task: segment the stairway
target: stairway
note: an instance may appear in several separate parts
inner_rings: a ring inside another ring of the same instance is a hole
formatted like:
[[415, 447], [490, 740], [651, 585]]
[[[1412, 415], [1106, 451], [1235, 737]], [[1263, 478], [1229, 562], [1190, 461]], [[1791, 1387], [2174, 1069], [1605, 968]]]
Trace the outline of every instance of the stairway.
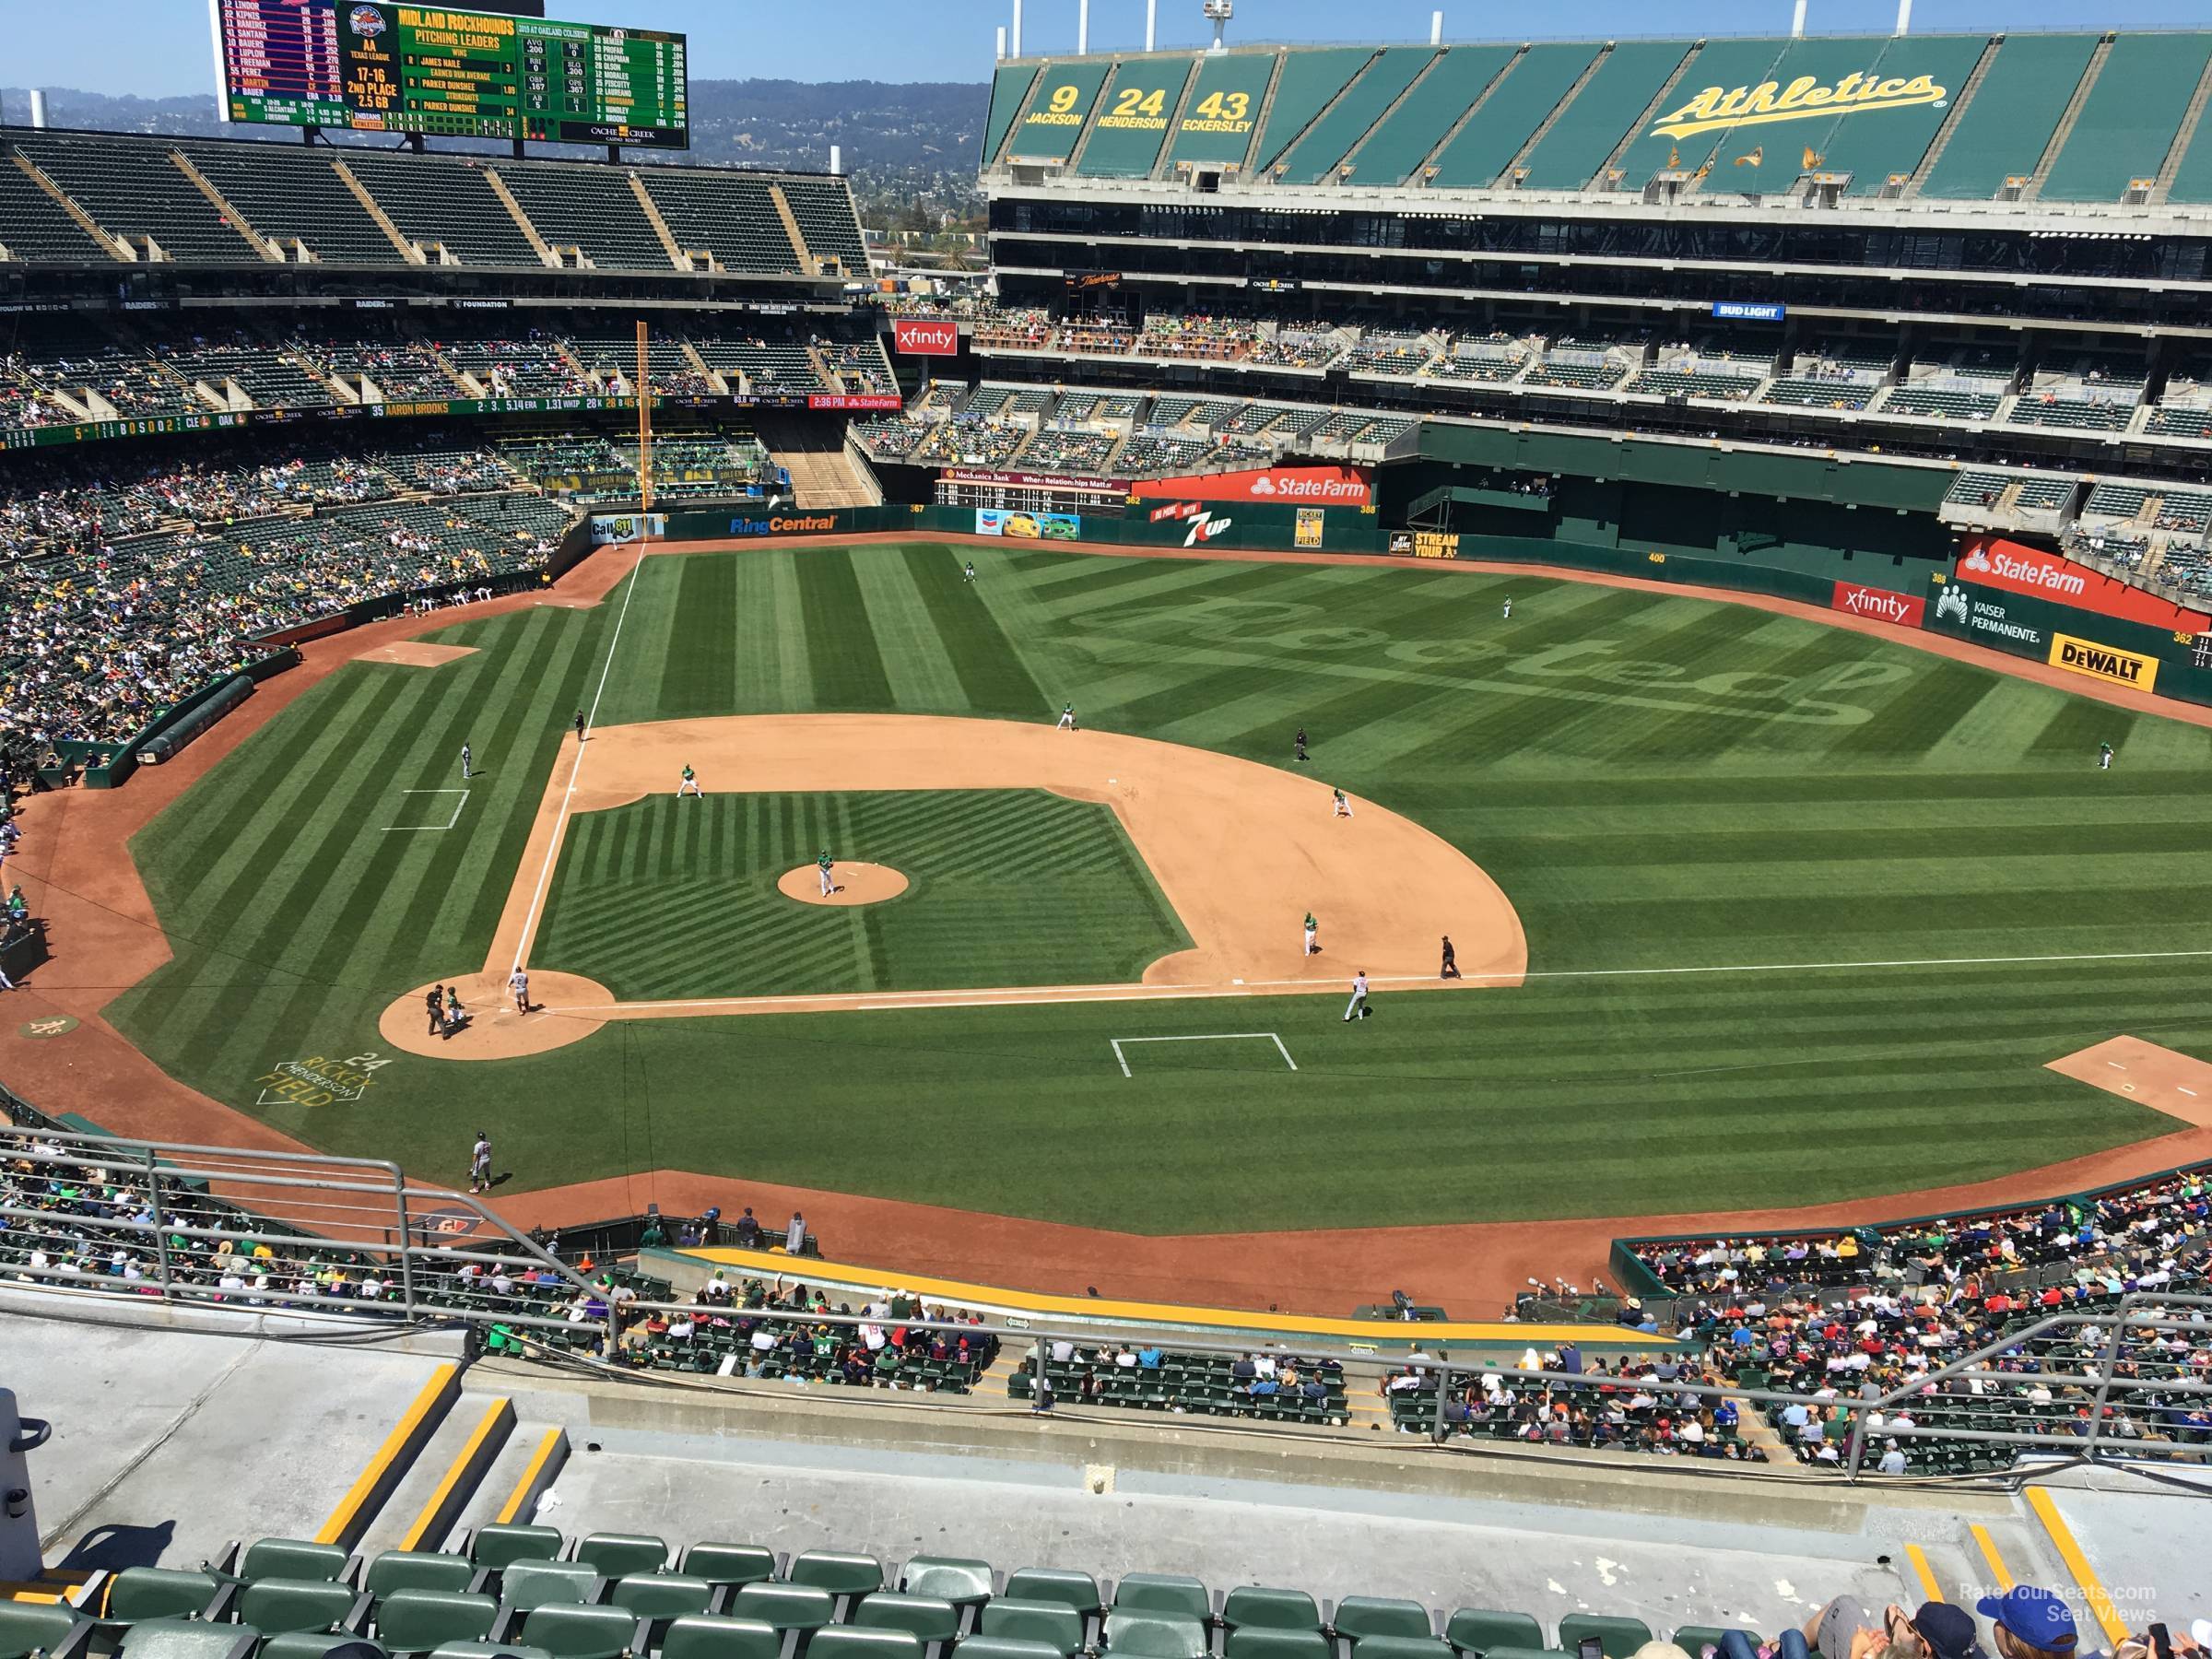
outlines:
[[2168, 153], [2156, 177], [2149, 199], [2154, 204], [2163, 204], [2183, 161], [2192, 146], [2208, 100], [2212, 100], [2212, 61], [2208, 61], [2197, 85]]
[[881, 493], [856, 474], [845, 452], [845, 430], [843, 423], [764, 416], [756, 422], [757, 433], [773, 461], [790, 473], [795, 507], [809, 510], [856, 507], [881, 503]]
[[2068, 139], [2111, 53], [2112, 41], [2109, 36], [2099, 41], [2071, 98], [2020, 199], [2024, 201], [2038, 199], [2049, 172]]
[[1916, 196], [1953, 136], [1968, 107], [2002, 47], [1994, 38], [1985, 46], [1957, 97], [1953, 100], [1937, 134], [1912, 175], [1904, 193], [1907, 197]]

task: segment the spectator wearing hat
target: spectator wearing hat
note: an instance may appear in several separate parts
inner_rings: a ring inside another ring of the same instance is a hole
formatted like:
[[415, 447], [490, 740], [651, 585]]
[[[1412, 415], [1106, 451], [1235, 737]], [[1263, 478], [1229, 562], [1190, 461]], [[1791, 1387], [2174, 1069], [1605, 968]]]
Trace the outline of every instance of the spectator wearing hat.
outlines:
[[2036, 1586], [2018, 1585], [2000, 1595], [1981, 1598], [1976, 1610], [1994, 1622], [1997, 1659], [2072, 1659], [2078, 1646], [2078, 1634], [2073, 1614], [2065, 1602], [2053, 1593]]

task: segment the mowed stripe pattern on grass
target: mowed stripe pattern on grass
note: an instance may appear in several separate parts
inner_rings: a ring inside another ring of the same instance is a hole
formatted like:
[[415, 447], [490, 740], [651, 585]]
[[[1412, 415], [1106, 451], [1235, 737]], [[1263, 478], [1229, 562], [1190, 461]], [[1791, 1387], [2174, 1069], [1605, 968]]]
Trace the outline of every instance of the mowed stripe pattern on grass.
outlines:
[[[1298, 724], [1313, 738], [1309, 774], [1418, 818], [1486, 866], [1515, 902], [1538, 971], [2199, 949], [2204, 823], [2212, 818], [2212, 734], [1806, 621], [1682, 596], [1427, 569], [1238, 564], [919, 545], [780, 547], [646, 560], [599, 717], [603, 722], [872, 707], [1050, 722], [1071, 700], [1086, 723], [1289, 766]], [[2040, 1070], [2048, 1057], [2124, 1030], [2212, 1053], [2198, 961], [1541, 982], [1498, 996], [1379, 999], [1380, 1018], [1347, 1029], [1334, 998], [632, 1023], [551, 1057], [477, 1068], [403, 1059], [356, 1105], [267, 1115], [329, 1147], [464, 1163], [456, 1112], [493, 1127], [528, 1185], [660, 1165], [733, 1170], [722, 1079], [739, 1071], [758, 1085], [741, 1166], [765, 1178], [1168, 1230], [1708, 1208], [1843, 1196], [1999, 1172], [2165, 1132], [2167, 1120]], [[566, 719], [595, 685], [613, 607], [519, 614], [439, 635], [485, 653], [442, 669], [349, 668], [242, 747], [136, 844], [181, 959], [124, 1003], [124, 1028], [187, 1081], [249, 1106], [253, 1075], [282, 1059], [373, 1048], [375, 1013], [399, 990], [481, 960]], [[1199, 1043], [1126, 1080], [1107, 1048], [1112, 1036], [1280, 1029], [1301, 1069], [1242, 1072]], [[378, 835], [391, 788], [445, 782], [468, 734], [493, 771], [451, 835]], [[814, 913], [844, 936], [812, 967], [862, 989], [875, 964], [850, 914]], [[737, 924], [686, 947], [759, 956]], [[821, 841], [794, 826], [786, 867], [811, 861]], [[1052, 944], [1088, 947], [1088, 929], [1063, 924]], [[669, 915], [716, 903], [713, 892], [677, 896]]]
[[[1110, 808], [1035, 791], [713, 793], [701, 799], [664, 795], [571, 819], [534, 959], [538, 966], [588, 975], [627, 1000], [1134, 981], [1150, 961], [1190, 943]], [[909, 890], [881, 904], [849, 909], [805, 904], [777, 891], [778, 877], [812, 865], [821, 852], [900, 870]]]

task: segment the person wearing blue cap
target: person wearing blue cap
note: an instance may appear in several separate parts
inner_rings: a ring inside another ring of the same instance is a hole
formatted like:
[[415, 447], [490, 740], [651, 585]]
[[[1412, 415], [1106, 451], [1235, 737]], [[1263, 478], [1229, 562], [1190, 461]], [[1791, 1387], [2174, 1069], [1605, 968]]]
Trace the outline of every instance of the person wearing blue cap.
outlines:
[[1976, 1609], [1995, 1626], [1995, 1644], [1999, 1659], [2072, 1659], [2078, 1647], [2078, 1635], [2074, 1617], [2065, 1601], [2053, 1593], [2035, 1586], [2018, 1585], [2000, 1595], [1981, 1598]]

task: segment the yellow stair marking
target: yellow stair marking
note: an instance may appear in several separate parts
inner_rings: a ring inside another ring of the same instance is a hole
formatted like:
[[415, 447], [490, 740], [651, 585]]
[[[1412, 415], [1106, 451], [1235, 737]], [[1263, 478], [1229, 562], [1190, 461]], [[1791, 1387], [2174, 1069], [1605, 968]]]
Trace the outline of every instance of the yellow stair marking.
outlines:
[[2131, 1634], [2126, 1625], [2121, 1620], [2111, 1597], [2046, 1489], [2035, 1487], [2028, 1491], [2028, 1499], [2111, 1644], [2115, 1648]]
[[458, 1368], [449, 1361], [436, 1370], [314, 1537], [314, 1542], [352, 1547], [371, 1516], [370, 1504], [404, 1454], [410, 1453], [417, 1438], [450, 1402], [448, 1396], [458, 1390]]

